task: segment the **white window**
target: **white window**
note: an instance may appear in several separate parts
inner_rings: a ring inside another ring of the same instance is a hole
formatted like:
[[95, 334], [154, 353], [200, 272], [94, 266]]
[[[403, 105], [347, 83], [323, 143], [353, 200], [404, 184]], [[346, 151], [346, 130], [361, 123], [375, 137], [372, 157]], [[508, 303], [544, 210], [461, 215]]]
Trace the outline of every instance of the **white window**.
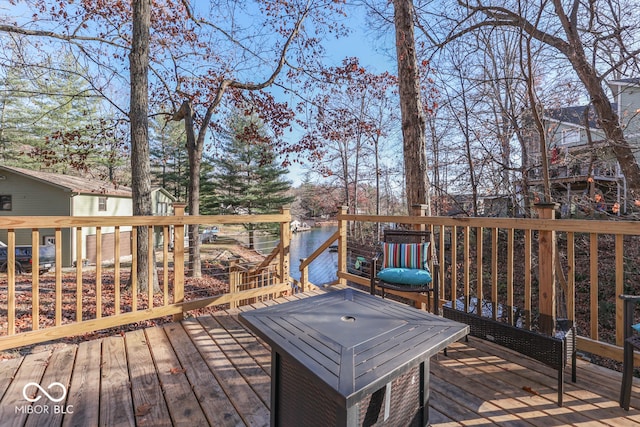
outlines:
[[107, 198], [105, 197], [99, 197], [98, 200], [98, 211], [104, 212], [102, 211], [107, 211]]

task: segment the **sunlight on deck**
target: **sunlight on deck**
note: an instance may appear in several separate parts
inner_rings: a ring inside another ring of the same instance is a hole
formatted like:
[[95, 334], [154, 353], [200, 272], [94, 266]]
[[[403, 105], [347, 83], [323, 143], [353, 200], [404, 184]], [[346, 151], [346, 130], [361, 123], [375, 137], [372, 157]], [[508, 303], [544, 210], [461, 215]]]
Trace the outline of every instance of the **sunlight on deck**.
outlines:
[[[0, 419], [7, 419], [15, 426], [41, 425], [42, 418], [32, 414], [14, 414], [22, 386], [28, 382], [44, 383], [54, 379], [68, 384], [67, 404], [75, 407], [74, 414], [61, 415], [50, 424], [111, 425], [120, 422], [130, 425], [179, 425], [216, 426], [269, 425], [271, 350], [238, 323], [237, 314], [251, 306], [223, 312], [72, 345], [68, 345], [0, 363], [0, 392], [7, 390], [0, 398]], [[475, 339], [450, 344], [446, 357], [442, 352], [431, 360], [430, 420], [433, 427], [458, 426], [529, 425], [545, 427], [568, 425], [580, 426], [595, 425], [627, 426], [640, 424], [638, 384], [635, 384], [631, 411], [625, 412], [617, 403], [621, 377], [620, 373], [592, 365], [583, 359], [578, 362], [578, 383], [565, 382], [564, 407], [557, 407], [556, 372], [544, 365], [495, 345]], [[256, 303], [252, 307], [263, 307], [265, 303]], [[304, 298], [299, 295], [287, 298]]]

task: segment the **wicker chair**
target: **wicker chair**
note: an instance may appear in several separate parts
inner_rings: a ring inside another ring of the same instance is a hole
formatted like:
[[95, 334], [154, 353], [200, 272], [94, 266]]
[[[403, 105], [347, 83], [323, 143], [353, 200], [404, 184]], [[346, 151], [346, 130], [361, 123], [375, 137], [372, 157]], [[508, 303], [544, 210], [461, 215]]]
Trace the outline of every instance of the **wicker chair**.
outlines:
[[[394, 243], [399, 244], [410, 243], [429, 243], [427, 250], [427, 265], [423, 269], [430, 272], [432, 277], [430, 282], [422, 285], [408, 284], [395, 281], [381, 279], [378, 275], [382, 262], [382, 251], [376, 254], [371, 262], [370, 277], [370, 293], [376, 295], [376, 288], [380, 288], [382, 298], [385, 298], [385, 289], [389, 289], [404, 292], [413, 292], [426, 293], [427, 297], [428, 306], [432, 308], [431, 299], [431, 294], [433, 294], [433, 313], [439, 314], [439, 290], [437, 276], [438, 272], [437, 263], [435, 258], [431, 240], [431, 234], [429, 231], [415, 230], [404, 230], [388, 229], [384, 231], [382, 246], [386, 243]], [[433, 271], [429, 271], [428, 267], [429, 263], [433, 265]]]
[[619, 296], [624, 302], [623, 314], [624, 326], [624, 346], [623, 369], [623, 376], [620, 397], [620, 406], [626, 410], [629, 410], [633, 379], [634, 363], [634, 349], [640, 349], [640, 335], [633, 333], [634, 316], [635, 308], [635, 304], [640, 301], [640, 296], [624, 295]]

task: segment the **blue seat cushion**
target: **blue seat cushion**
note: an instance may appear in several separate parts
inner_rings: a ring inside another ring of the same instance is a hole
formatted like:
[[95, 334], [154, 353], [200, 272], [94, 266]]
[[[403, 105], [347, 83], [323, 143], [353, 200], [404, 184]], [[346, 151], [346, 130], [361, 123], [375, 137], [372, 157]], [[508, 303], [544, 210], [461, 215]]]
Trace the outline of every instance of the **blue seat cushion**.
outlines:
[[631, 326], [632, 328], [638, 332], [640, 332], [640, 323], [636, 324], [635, 324]]
[[424, 269], [402, 268], [383, 268], [376, 276], [381, 280], [390, 283], [417, 286], [422, 286], [431, 282], [432, 278], [430, 272]]

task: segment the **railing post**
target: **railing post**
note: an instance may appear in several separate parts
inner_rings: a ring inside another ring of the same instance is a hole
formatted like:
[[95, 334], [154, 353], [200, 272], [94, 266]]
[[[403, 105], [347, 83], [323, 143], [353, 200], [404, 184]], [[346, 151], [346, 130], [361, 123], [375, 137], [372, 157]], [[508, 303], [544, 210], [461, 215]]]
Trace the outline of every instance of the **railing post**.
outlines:
[[[539, 247], [538, 253], [539, 263], [539, 301], [540, 319], [539, 326], [542, 333], [553, 335], [556, 323], [556, 288], [555, 284], [556, 240], [556, 234], [554, 230], [539, 230], [539, 235], [538, 239]], [[540, 203], [535, 205], [538, 211], [539, 218], [544, 224], [555, 219], [556, 203]]]
[[[304, 293], [307, 289], [308, 273], [308, 267], [303, 267], [305, 268], [300, 269], [300, 282], [299, 280], [300, 286], [300, 291]], [[305, 260], [305, 258], [301, 258], [300, 261], [301, 265]]]
[[[424, 204], [416, 204], [411, 207], [411, 216], [418, 216], [422, 217], [427, 216], [428, 209], [428, 205]], [[415, 230], [425, 230], [425, 224], [412, 224], [412, 228]]]
[[348, 213], [348, 206], [342, 206], [338, 215], [338, 229], [339, 233], [338, 244], [338, 281], [340, 286], [346, 286], [346, 279], [339, 273], [347, 273], [347, 221], [342, 218]]
[[[174, 261], [174, 304], [183, 303], [184, 301], [184, 233], [185, 227], [182, 219], [176, 218], [176, 222], [174, 225], [174, 245], [173, 249]], [[174, 217], [184, 217], [186, 204], [182, 203], [173, 203]], [[173, 321], [182, 321], [184, 312], [173, 315]]]
[[[411, 216], [423, 217], [427, 216], [429, 206], [425, 204], [417, 204], [411, 206], [410, 211]], [[410, 227], [415, 230], [420, 231], [424, 231], [426, 228], [426, 224], [411, 224]], [[431, 235], [430, 242], [429, 250], [433, 254], [435, 249], [433, 235]], [[422, 303], [417, 300], [414, 304], [416, 308], [429, 310], [431, 307], [423, 307]], [[429, 267], [433, 273], [435, 273], [433, 270], [433, 262]], [[438, 301], [434, 301], [434, 306], [437, 307]], [[433, 260], [433, 257], [430, 258]]]
[[286, 282], [291, 283], [290, 270], [290, 251], [291, 229], [290, 230], [291, 217], [290, 208], [286, 207], [281, 207], [281, 214], [286, 216], [280, 224], [280, 231], [281, 241], [280, 247], [279, 262], [278, 266], [281, 277], [281, 284]]
[[233, 299], [230, 303], [230, 308], [233, 309], [239, 307], [238, 301], [235, 296], [238, 293], [241, 282], [240, 278], [241, 274], [239, 266], [239, 258], [229, 259], [229, 290], [230, 294], [234, 295]]

